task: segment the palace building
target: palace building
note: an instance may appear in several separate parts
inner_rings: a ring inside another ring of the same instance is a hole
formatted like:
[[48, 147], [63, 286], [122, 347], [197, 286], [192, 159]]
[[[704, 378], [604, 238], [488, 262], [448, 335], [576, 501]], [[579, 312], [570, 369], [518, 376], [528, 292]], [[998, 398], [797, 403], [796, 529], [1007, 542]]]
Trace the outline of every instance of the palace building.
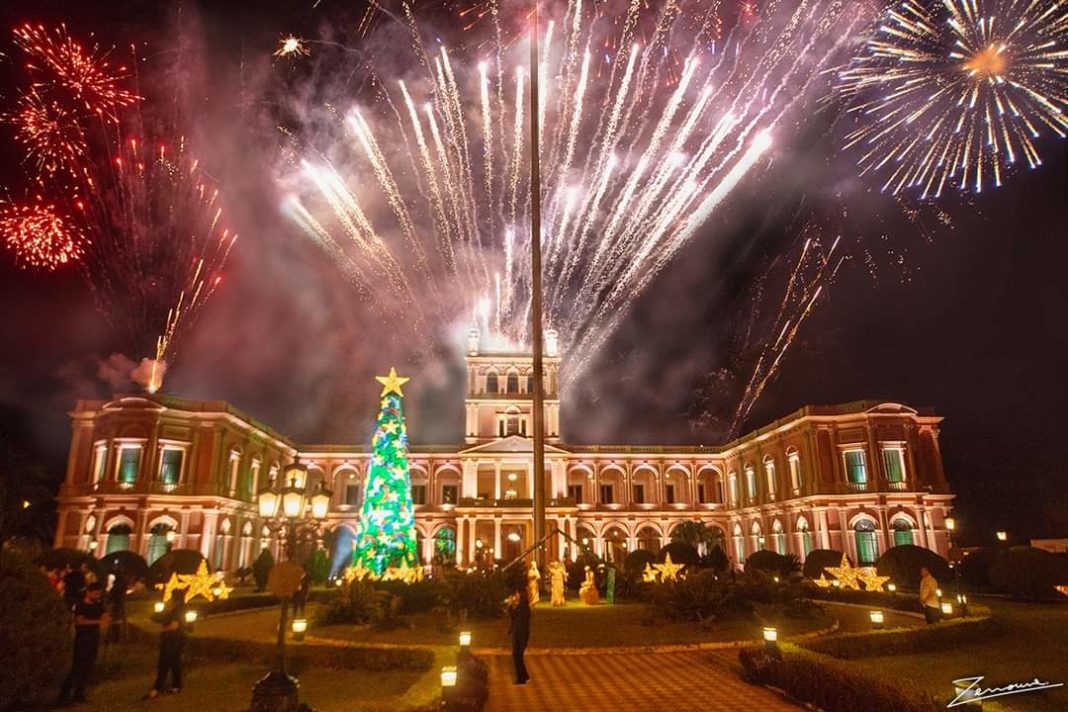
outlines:
[[[939, 416], [896, 403], [864, 401], [832, 406], [808, 406], [727, 444], [689, 446], [567, 445], [560, 434], [559, 353], [556, 333], [546, 333], [545, 383], [546, 477], [549, 482], [548, 531], [562, 530], [612, 561], [637, 548], [656, 550], [669, 541], [675, 525], [697, 519], [711, 526], [736, 565], [761, 548], [805, 557], [813, 548], [841, 549], [859, 564], [873, 563], [889, 546], [914, 543], [946, 555], [948, 539], [944, 521], [953, 504], [939, 452]], [[106, 553], [130, 549], [152, 562], [171, 546], [200, 550], [217, 569], [227, 571], [250, 565], [262, 547], [280, 547], [258, 519], [256, 492], [294, 461], [308, 466], [310, 482], [321, 482], [334, 493], [326, 530], [354, 533], [370, 459], [370, 446], [300, 444], [223, 402], [185, 400], [169, 396], [123, 395], [108, 401], [79, 401], [71, 414], [73, 430], [67, 474], [60, 491], [56, 545]], [[465, 566], [484, 556], [512, 559], [533, 543], [532, 494], [531, 355], [481, 349], [478, 331], [468, 335], [465, 443], [448, 446], [412, 445], [409, 458], [420, 553], [425, 562], [440, 553]], [[551, 539], [550, 557], [574, 556], [563, 534]]]

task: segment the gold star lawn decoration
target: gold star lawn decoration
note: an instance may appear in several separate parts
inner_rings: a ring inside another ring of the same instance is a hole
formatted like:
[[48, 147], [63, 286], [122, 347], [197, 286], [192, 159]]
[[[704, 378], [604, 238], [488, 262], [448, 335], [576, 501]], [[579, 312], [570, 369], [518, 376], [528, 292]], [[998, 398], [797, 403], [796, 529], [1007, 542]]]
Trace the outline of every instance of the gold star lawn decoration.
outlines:
[[653, 567], [658, 571], [661, 582], [676, 581], [679, 573], [685, 566], [684, 564], [677, 564], [673, 563], [669, 553], [665, 556], [665, 562], [661, 564], [657, 564]]
[[165, 585], [157, 585], [157, 588], [163, 588], [163, 601], [167, 602], [173, 597], [173, 593], [178, 590], [186, 590], [185, 600], [190, 601], [199, 595], [210, 602], [216, 599], [224, 600], [228, 598], [231, 590], [221, 579], [221, 574], [213, 574], [209, 573], [206, 561], [201, 560], [196, 573], [190, 575], [173, 573]]
[[814, 582], [818, 587], [823, 588], [828, 588], [832, 586], [831, 581], [826, 578], [824, 574], [821, 573], [821, 575], [819, 579], [814, 580]]
[[859, 590], [858, 577], [861, 571], [851, 566], [846, 555], [843, 553], [840, 567], [825, 567], [825, 571], [835, 577], [842, 588], [850, 588], [854, 590]]
[[865, 585], [865, 590], [872, 591], [882, 592], [885, 584], [892, 577], [886, 576], [878, 576], [875, 567], [866, 567], [861, 569], [858, 578]]
[[393, 393], [399, 396], [404, 396], [400, 388], [411, 379], [410, 378], [398, 376], [394, 367], [391, 367], [389, 375], [376, 377], [376, 380], [383, 385], [381, 398]]
[[658, 570], [653, 569], [650, 563], [647, 563], [643, 572], [643, 582], [655, 582], [658, 580], [659, 574]]

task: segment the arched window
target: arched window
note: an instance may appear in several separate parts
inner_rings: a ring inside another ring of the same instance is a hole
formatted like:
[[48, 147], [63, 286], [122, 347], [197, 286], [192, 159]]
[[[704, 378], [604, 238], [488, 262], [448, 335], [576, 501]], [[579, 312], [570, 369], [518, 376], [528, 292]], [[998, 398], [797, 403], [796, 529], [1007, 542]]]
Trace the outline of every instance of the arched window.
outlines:
[[729, 474], [728, 478], [729, 498], [731, 507], [737, 507], [739, 498], [738, 483], [736, 473], [732, 471]]
[[800, 458], [799, 452], [795, 449], [791, 449], [787, 451], [787, 457], [791, 482], [791, 487], [794, 495], [799, 495], [802, 487], [802, 476]]
[[899, 517], [892, 522], [894, 546], [912, 545], [914, 542], [914, 538], [912, 529], [912, 525], [909, 521]]
[[741, 526], [736, 524], [733, 531], [734, 546], [735, 552], [735, 566], [739, 565], [745, 560], [745, 549], [744, 538]]
[[786, 555], [786, 536], [782, 525], [779, 520], [774, 520], [773, 527], [774, 549], [778, 554]]
[[168, 524], [160, 523], [155, 525], [151, 528], [147, 551], [146, 561], [151, 565], [166, 553], [168, 548], [167, 533], [172, 529]]
[[486, 393], [499, 393], [498, 381], [498, 377], [495, 372], [491, 372], [486, 377]]
[[855, 539], [857, 552], [858, 564], [863, 566], [874, 564], [878, 557], [878, 548], [876, 540], [875, 527], [874, 523], [870, 520], [866, 519], [860, 519], [854, 526]]
[[775, 500], [777, 491], [776, 480], [776, 470], [774, 461], [771, 456], [766, 456], [763, 461], [763, 464], [765, 472], [768, 497], [769, 500]]
[[455, 557], [456, 549], [456, 530], [450, 527], [444, 527], [439, 529], [435, 536], [435, 554], [443, 560], [450, 560]]
[[128, 524], [122, 523], [113, 525], [108, 529], [107, 536], [106, 549], [105, 554], [111, 554], [120, 551], [124, 551], [129, 549], [130, 535], [132, 532], [131, 528]]
[[507, 373], [506, 382], [506, 392], [509, 394], [517, 394], [519, 391], [519, 379], [518, 374], [514, 372]]
[[800, 518], [797, 523], [797, 530], [800, 534], [802, 551], [805, 558], [812, 551], [812, 537], [808, 522], [804, 518]]
[[744, 469], [746, 484], [746, 496], [748, 504], [756, 501], [756, 484], [755, 471], [752, 465], [746, 465]]

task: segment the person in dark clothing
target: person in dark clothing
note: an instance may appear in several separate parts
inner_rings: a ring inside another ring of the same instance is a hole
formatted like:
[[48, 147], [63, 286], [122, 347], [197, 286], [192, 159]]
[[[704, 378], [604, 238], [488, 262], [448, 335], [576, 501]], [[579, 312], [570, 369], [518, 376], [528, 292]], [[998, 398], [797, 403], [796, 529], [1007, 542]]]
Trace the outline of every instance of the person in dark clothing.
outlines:
[[65, 705], [71, 702], [80, 703], [86, 701], [86, 688], [91, 678], [95, 665], [101, 638], [101, 628], [107, 626], [108, 615], [102, 602], [103, 586], [94, 582], [87, 587], [81, 600], [74, 607], [75, 629], [72, 664], [71, 669], [62, 686], [59, 699], [59, 705]]
[[113, 642], [121, 641], [124, 637], [126, 620], [125, 606], [127, 583], [123, 572], [120, 568], [115, 575], [110, 594], [111, 615], [113, 624], [110, 630], [109, 640]]
[[515, 668], [516, 678], [515, 684], [522, 685], [528, 683], [529, 677], [524, 660], [524, 654], [529, 640], [531, 612], [529, 601], [529, 595], [525, 586], [519, 586], [515, 594], [517, 600], [516, 604], [509, 609], [510, 623], [508, 632], [511, 643], [513, 660]]
[[[185, 642], [185, 590], [174, 591], [171, 607], [153, 619], [161, 624], [160, 649], [156, 678], [153, 688], [145, 695], [143, 699], [156, 699], [163, 691], [180, 692], [182, 687], [182, 668], [181, 657]], [[165, 684], [169, 673], [172, 685], [168, 690]]]
[[310, 589], [311, 579], [307, 571], [305, 571], [302, 577], [299, 589], [293, 595], [292, 599], [293, 613], [294, 618], [303, 618], [306, 604]]
[[63, 580], [64, 586], [63, 591], [64, 601], [69, 608], [73, 609], [77, 604], [83, 600], [86, 587], [85, 564], [79, 567], [71, 568], [64, 576]]

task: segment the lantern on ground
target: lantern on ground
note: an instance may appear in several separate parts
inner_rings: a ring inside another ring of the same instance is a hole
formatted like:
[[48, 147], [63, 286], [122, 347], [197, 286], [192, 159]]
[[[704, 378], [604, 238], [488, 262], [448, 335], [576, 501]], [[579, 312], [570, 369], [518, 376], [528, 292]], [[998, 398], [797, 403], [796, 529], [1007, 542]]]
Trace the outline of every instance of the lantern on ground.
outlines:
[[154, 603], [153, 609], [155, 613], [162, 613], [165, 609], [165, 603], [162, 601], [158, 601]]
[[292, 623], [292, 629], [294, 636], [294, 640], [299, 642], [304, 640], [307, 629], [307, 619], [301, 618], [295, 618]]
[[470, 631], [461, 631], [459, 634], [459, 646], [462, 648], [469, 648], [471, 644], [472, 639], [472, 635]]
[[442, 687], [446, 690], [456, 687], [458, 674], [456, 666], [445, 666], [441, 668], [440, 678]]
[[879, 630], [883, 629], [884, 623], [884, 613], [880, 610], [873, 610], [868, 614], [874, 630]]
[[777, 629], [773, 627], [763, 627], [763, 639], [765, 643], [765, 648], [770, 651], [778, 651], [777, 638]]
[[199, 617], [196, 609], [190, 609], [185, 612], [185, 622], [187, 631], [192, 632]]
[[943, 602], [941, 605], [941, 610], [942, 614], [947, 616], [952, 615], [953, 611], [953, 605], [949, 602]]

